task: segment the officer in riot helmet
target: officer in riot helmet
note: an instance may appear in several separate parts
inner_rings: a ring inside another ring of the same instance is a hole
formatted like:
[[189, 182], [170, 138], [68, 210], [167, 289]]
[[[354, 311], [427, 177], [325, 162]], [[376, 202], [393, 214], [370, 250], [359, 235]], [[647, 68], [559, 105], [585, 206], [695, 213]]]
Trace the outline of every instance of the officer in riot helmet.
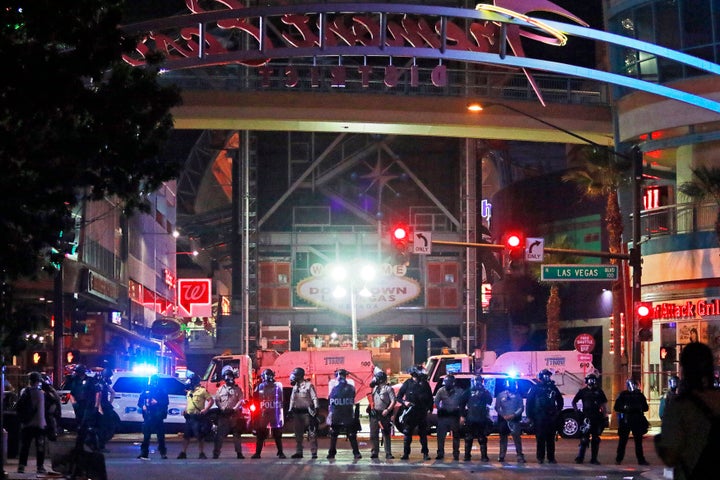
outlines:
[[413, 432], [417, 429], [424, 461], [430, 459], [427, 441], [428, 426], [427, 421], [427, 413], [433, 409], [433, 397], [431, 389], [427, 381], [427, 374], [424, 368], [413, 366], [407, 372], [412, 376], [402, 384], [397, 396], [397, 401], [402, 407], [402, 412], [398, 412], [398, 419], [396, 423], [402, 431], [404, 436], [403, 445], [403, 455], [400, 460], [408, 460]]
[[442, 387], [437, 392], [433, 401], [437, 407], [438, 424], [437, 427], [437, 453], [436, 460], [442, 460], [444, 457], [444, 449], [445, 439], [448, 433], [452, 433], [453, 439], [452, 445], [453, 451], [453, 460], [459, 460], [460, 430], [461, 404], [465, 394], [464, 390], [456, 385], [455, 376], [452, 374], [447, 374], [443, 379]]
[[146, 389], [140, 394], [137, 405], [142, 412], [143, 420], [142, 428], [143, 438], [140, 449], [140, 454], [137, 458], [141, 460], [148, 460], [151, 435], [155, 433], [158, 443], [158, 452], [163, 460], [167, 458], [167, 451], [165, 439], [165, 432], [164, 421], [168, 413], [169, 399], [168, 394], [160, 384], [158, 375], [153, 375], [149, 377]]
[[678, 391], [679, 387], [679, 377], [676, 375], [671, 375], [668, 379], [668, 388], [663, 394], [660, 399], [659, 410], [659, 416], [661, 419], [664, 417], [665, 411], [668, 405], [675, 399], [676, 399], [679, 393]]
[[538, 463], [543, 464], [547, 453], [547, 461], [552, 464], [556, 463], [555, 454], [555, 442], [560, 413], [563, 407], [563, 401], [562, 394], [551, 379], [552, 372], [544, 368], [538, 375], [539, 383], [534, 385], [530, 390], [526, 401], [528, 418], [534, 423], [536, 442], [536, 455]]
[[287, 458], [283, 452], [282, 437], [282, 431], [284, 423], [283, 410], [283, 388], [281, 383], [275, 381], [275, 374], [273, 370], [267, 368], [262, 371], [261, 376], [262, 381], [256, 388], [254, 394], [257, 401], [260, 407], [259, 412], [256, 412], [256, 421], [254, 422], [256, 429], [256, 450], [254, 454], [251, 458], [256, 459], [261, 458], [261, 454], [265, 439], [269, 436], [268, 428], [271, 432], [277, 448], [277, 456], [280, 458]]
[[327, 422], [330, 427], [330, 444], [327, 459], [334, 459], [337, 452], [337, 440], [340, 433], [345, 433], [350, 443], [355, 460], [362, 458], [357, 441], [357, 432], [359, 429], [359, 405], [355, 405], [355, 396], [356, 392], [354, 386], [347, 382], [348, 371], [344, 369], [337, 369], [336, 374], [337, 383], [332, 389], [329, 395], [329, 413]]
[[241, 387], [235, 383], [236, 374], [231, 365], [226, 365], [221, 369], [221, 374], [224, 380], [224, 384], [219, 387], [214, 397], [215, 405], [218, 407], [219, 413], [216, 420], [217, 432], [214, 439], [213, 454], [213, 459], [219, 458], [225, 438], [232, 433], [236, 456], [239, 460], [244, 458], [242, 451], [241, 436], [244, 430], [242, 411], [242, 407], [244, 404], [244, 393]]
[[481, 453], [481, 459], [484, 463], [489, 461], [487, 450], [487, 435], [492, 425], [492, 422], [489, 415], [489, 407], [493, 401], [492, 396], [488, 390], [484, 388], [484, 379], [480, 374], [471, 379], [471, 387], [465, 394], [461, 402], [461, 412], [460, 424], [465, 428], [465, 440], [464, 461], [470, 461], [473, 441], [477, 439], [480, 445]]
[[76, 442], [75, 446], [78, 451], [82, 450], [95, 423], [100, 402], [101, 393], [101, 389], [94, 376], [89, 376], [87, 367], [82, 364], [77, 364], [74, 368], [69, 383], [69, 388], [72, 399], [72, 404], [75, 415], [78, 422]]
[[208, 411], [214, 404], [214, 397], [201, 384], [199, 376], [192, 372], [188, 372], [186, 380], [186, 405], [183, 415], [185, 418], [185, 426], [181, 450], [177, 458], [182, 459], [187, 458], [187, 452], [191, 439], [197, 439], [199, 450], [199, 459], [207, 459], [204, 449], [205, 439], [211, 427], [211, 422], [208, 416]]
[[300, 367], [296, 367], [289, 376], [292, 389], [289, 402], [288, 416], [288, 420], [294, 419], [293, 427], [296, 443], [296, 452], [290, 457], [296, 459], [303, 458], [303, 440], [304, 434], [307, 430], [309, 439], [311, 455], [313, 459], [317, 459], [318, 442], [317, 444], [318, 423], [317, 414], [319, 407], [319, 399], [315, 388], [309, 379], [305, 379], [305, 370]]
[[393, 459], [391, 448], [391, 431], [392, 427], [391, 418], [396, 402], [396, 396], [394, 390], [387, 384], [387, 374], [383, 371], [378, 369], [374, 374], [374, 378], [371, 382], [372, 393], [369, 397], [370, 401], [368, 408], [372, 459], [378, 458], [380, 446], [380, 433], [382, 432], [383, 443], [386, 459]]
[[[585, 377], [585, 387], [581, 387], [572, 400], [573, 407], [576, 411], [581, 412], [582, 417], [580, 433], [581, 435], [578, 454], [574, 462], [579, 464], [583, 463], [588, 445], [591, 447], [591, 464], [599, 465], [598, 457], [601, 440], [601, 436], [607, 424], [607, 397], [599, 385], [597, 374], [591, 373]], [[577, 407], [580, 403], [582, 408]]]
[[95, 445], [92, 445], [98, 450], [102, 452], [107, 452], [105, 447], [107, 442], [112, 438], [120, 422], [119, 417], [115, 411], [113, 406], [113, 402], [115, 397], [115, 392], [112, 386], [112, 381], [113, 371], [109, 368], [104, 368], [97, 383], [100, 394], [100, 399], [98, 407], [98, 411], [99, 417], [96, 423]]
[[648, 428], [648, 422], [644, 415], [649, 408], [646, 398], [639, 388], [637, 382], [631, 378], [626, 381], [626, 390], [621, 392], [615, 401], [614, 407], [614, 411], [618, 413], [619, 420], [618, 429], [618, 434], [619, 438], [616, 456], [616, 464], [621, 464], [625, 454], [625, 449], [631, 433], [632, 433], [635, 445], [635, 453], [639, 465], [649, 465], [644, 456], [642, 439]]
[[517, 456], [518, 463], [525, 463], [525, 459], [523, 453], [520, 422], [524, 408], [523, 399], [518, 390], [517, 381], [513, 378], [507, 378], [504, 383], [504, 388], [497, 393], [495, 405], [495, 409], [498, 415], [498, 426], [500, 437], [500, 444], [498, 461], [504, 462], [507, 450], [508, 442], [508, 435], [512, 436]]

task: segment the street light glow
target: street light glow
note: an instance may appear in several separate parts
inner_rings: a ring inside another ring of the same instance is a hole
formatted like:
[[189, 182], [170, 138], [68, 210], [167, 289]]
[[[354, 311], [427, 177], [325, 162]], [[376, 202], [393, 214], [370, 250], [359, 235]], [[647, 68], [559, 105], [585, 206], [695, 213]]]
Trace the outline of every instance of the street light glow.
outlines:
[[375, 267], [372, 265], [365, 265], [361, 267], [360, 273], [360, 277], [365, 281], [371, 281], [375, 276], [376, 270], [375, 272]]
[[334, 264], [330, 266], [330, 275], [332, 279], [338, 282], [344, 281], [347, 277], [347, 272], [346, 268], [342, 265], [338, 264]]
[[340, 285], [336, 286], [332, 293], [335, 298], [342, 298], [346, 296], [347, 294], [347, 290], [344, 286]]

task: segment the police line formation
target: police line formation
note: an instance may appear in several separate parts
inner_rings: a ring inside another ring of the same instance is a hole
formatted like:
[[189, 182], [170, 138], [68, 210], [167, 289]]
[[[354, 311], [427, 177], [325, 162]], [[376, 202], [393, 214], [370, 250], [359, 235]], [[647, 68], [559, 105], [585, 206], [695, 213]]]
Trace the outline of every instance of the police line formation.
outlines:
[[[505, 462], [509, 437], [514, 442], [517, 463], [526, 463], [521, 436], [524, 408], [536, 439], [536, 462], [556, 464], [555, 447], [559, 414], [563, 407], [562, 395], [552, 380], [550, 370], [541, 370], [524, 403], [514, 378], [506, 378], [495, 399], [496, 423], [489, 417], [493, 397], [485, 387], [482, 375], [475, 376], [466, 390], [458, 385], [453, 374], [447, 374], [434, 397], [423, 367], [410, 367], [410, 376], [395, 393], [384, 371], [376, 370], [367, 409], [370, 429], [370, 459], [379, 459], [381, 445], [385, 459], [393, 459], [391, 431], [393, 426], [403, 433], [402, 460], [408, 460], [414, 433], [418, 436], [423, 461], [431, 459], [427, 441], [429, 411], [437, 407], [437, 450], [435, 460], [445, 459], [445, 439], [452, 434], [451, 454], [454, 461], [462, 460], [470, 462], [473, 443], [478, 440], [481, 462], [488, 462], [487, 435], [496, 430], [500, 437], [498, 461]], [[286, 458], [282, 442], [282, 428], [285, 420], [294, 420], [295, 451], [290, 458], [304, 458], [304, 444], [307, 437], [311, 459], [318, 459], [319, 401], [315, 388], [302, 368], [295, 368], [290, 377], [292, 387], [287, 414], [283, 415], [283, 390], [272, 369], [265, 369], [252, 396], [256, 411], [247, 417], [244, 392], [235, 381], [237, 375], [229, 365], [221, 370], [224, 383], [213, 396], [202, 386], [197, 375], [189, 373], [186, 380], [187, 400], [182, 448], [177, 458], [185, 459], [192, 439], [197, 441], [200, 459], [206, 459], [205, 442], [212, 444], [211, 457], [219, 458], [225, 439], [232, 434], [237, 459], [244, 459], [241, 441], [242, 433], [256, 432], [256, 444], [252, 459], [260, 459], [267, 436], [272, 435], [278, 458]], [[74, 453], [104, 452], [118, 422], [113, 407], [112, 370], [107, 369], [92, 377], [85, 366], [78, 364], [68, 382], [78, 426]], [[31, 443], [36, 442], [37, 473], [45, 473], [45, 439], [55, 440], [60, 412], [60, 400], [47, 378], [36, 372], [28, 375], [29, 386], [23, 389], [16, 407], [21, 426], [21, 443], [18, 472], [25, 472]], [[599, 384], [598, 375], [591, 373], [585, 377], [585, 386], [578, 391], [572, 402], [574, 408], [582, 413], [581, 436], [575, 463], [584, 463], [589, 446], [589, 463], [597, 465], [601, 434], [608, 425], [608, 399]], [[360, 428], [359, 404], [355, 404], [355, 388], [347, 379], [348, 371], [339, 368], [329, 398], [327, 422], [331, 442], [326, 457], [333, 460], [337, 453], [337, 439], [341, 434], [347, 436], [355, 459], [362, 459], [356, 435]], [[644, 414], [648, 409], [647, 399], [631, 378], [613, 404], [619, 419], [616, 465], [623, 462], [629, 437], [633, 435], [637, 464], [648, 465], [643, 452], [642, 437], [647, 433], [649, 424]], [[148, 460], [151, 437], [156, 436], [160, 458], [167, 459], [164, 426], [169, 400], [154, 374], [137, 401], [143, 415], [143, 439], [137, 459]], [[662, 398], [660, 415], [678, 394], [679, 378], [671, 376], [667, 393]]]

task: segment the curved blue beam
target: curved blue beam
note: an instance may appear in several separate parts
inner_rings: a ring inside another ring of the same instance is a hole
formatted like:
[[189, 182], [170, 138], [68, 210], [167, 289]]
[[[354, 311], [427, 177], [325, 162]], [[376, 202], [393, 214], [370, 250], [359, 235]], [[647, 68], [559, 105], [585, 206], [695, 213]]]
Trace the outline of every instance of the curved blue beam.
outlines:
[[[530, 58], [482, 52], [455, 50], [450, 48], [369, 46], [319, 46], [310, 48], [276, 47], [262, 52], [260, 42], [258, 49], [206, 56], [190, 57], [168, 61], [163, 65], [169, 69], [179, 69], [248, 61], [262, 61], [268, 58], [305, 58], [334, 56], [388, 56], [460, 61], [541, 70], [601, 81], [643, 91], [720, 113], [720, 102], [694, 94], [651, 82], [595, 69]], [[220, 10], [148, 21], [123, 27], [127, 33], [149, 32], [156, 29], [190, 27], [220, 20], [248, 18], [261, 18], [293, 14], [353, 13], [404, 14], [426, 15], [443, 18], [459, 18], [506, 23], [536, 30], [535, 26], [521, 19], [489, 11], [480, 11], [445, 7], [387, 4], [349, 4], [316, 4]], [[543, 23], [570, 35], [629, 47], [658, 56], [667, 58], [682, 64], [714, 74], [720, 74], [720, 65], [669, 49], [627, 37], [562, 22], [538, 20]], [[325, 38], [322, 30], [319, 38]], [[200, 36], [205, 31], [201, 27]]]

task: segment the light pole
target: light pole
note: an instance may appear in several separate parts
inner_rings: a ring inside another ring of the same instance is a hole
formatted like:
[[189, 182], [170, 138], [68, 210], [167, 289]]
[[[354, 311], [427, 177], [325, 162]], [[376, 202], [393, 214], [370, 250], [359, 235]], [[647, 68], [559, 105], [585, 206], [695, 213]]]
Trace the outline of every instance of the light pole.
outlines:
[[331, 278], [338, 283], [333, 291], [334, 298], [343, 298], [349, 293], [345, 285], [346, 280], [349, 287], [351, 321], [352, 343], [352, 349], [357, 351], [357, 294], [364, 298], [370, 297], [371, 293], [365, 283], [371, 281], [375, 276], [375, 267], [370, 264], [361, 265], [358, 272], [359, 277], [362, 281], [362, 287], [358, 292], [357, 276], [349, 273], [345, 265], [339, 264], [334, 264], [331, 269]]

